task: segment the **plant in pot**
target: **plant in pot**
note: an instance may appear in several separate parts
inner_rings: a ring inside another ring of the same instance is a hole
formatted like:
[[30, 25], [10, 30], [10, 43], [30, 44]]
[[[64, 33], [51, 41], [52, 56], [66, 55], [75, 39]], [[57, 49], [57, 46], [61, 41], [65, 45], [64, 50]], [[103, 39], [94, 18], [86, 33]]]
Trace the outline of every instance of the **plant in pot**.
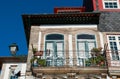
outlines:
[[105, 64], [105, 57], [101, 55], [97, 57], [99, 60], [99, 62], [100, 66], [104, 66]]
[[43, 56], [43, 51], [38, 51], [33, 55], [36, 57], [41, 59], [41, 56]]
[[91, 63], [95, 65], [96, 66], [101, 66], [105, 65], [105, 57], [101, 55], [100, 55], [93, 57], [90, 59]]
[[38, 61], [37, 61], [39, 66], [43, 66], [42, 67], [46, 66], [46, 60], [44, 59], [38, 59]]
[[30, 61], [31, 65], [35, 67], [35, 66], [39, 65], [37, 63], [38, 58], [37, 57], [33, 57]]
[[93, 58], [90, 58], [85, 61], [87, 67], [88, 66], [95, 66], [96, 62], [95, 58], [91, 57]]
[[100, 47], [98, 48], [92, 48], [91, 51], [91, 55], [94, 56], [99, 56], [101, 54], [102, 48]]

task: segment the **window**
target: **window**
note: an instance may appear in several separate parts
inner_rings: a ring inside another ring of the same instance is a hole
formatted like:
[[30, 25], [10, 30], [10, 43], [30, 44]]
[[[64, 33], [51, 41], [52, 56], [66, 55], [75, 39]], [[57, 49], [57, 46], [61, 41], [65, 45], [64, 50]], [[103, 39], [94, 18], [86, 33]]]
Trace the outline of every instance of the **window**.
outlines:
[[118, 0], [104, 0], [104, 8], [109, 9], [114, 9], [118, 8]]
[[63, 66], [64, 64], [64, 36], [60, 34], [50, 34], [46, 36], [45, 44], [45, 48], [46, 52], [45, 57], [47, 59], [47, 63], [46, 61], [48, 67], [49, 66]]
[[10, 71], [10, 79], [19, 79], [21, 73], [20, 69], [21, 65], [12, 65], [9, 67]]
[[85, 34], [79, 34], [81, 35], [77, 35], [77, 58], [78, 62], [77, 60], [77, 65], [82, 66], [86, 65], [85, 64], [85, 60], [91, 57], [91, 52], [90, 52], [92, 48], [96, 47], [95, 35]]
[[118, 35], [108, 35], [109, 43], [109, 47], [111, 51], [112, 59], [113, 60], [119, 60], [119, 52], [118, 52], [120, 44], [120, 36]]

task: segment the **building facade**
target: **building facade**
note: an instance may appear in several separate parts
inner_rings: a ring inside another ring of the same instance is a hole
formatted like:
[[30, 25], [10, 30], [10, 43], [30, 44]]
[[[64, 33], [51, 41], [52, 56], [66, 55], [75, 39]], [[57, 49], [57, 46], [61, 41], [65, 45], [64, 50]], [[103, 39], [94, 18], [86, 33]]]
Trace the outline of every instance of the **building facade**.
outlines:
[[[119, 4], [119, 0], [84, 0], [84, 7], [78, 8], [56, 8], [55, 10], [55, 14], [43, 14], [33, 15], [35, 14], [30, 15], [26, 14], [27, 15], [22, 15], [28, 46], [28, 50], [27, 69], [26, 71], [27, 79], [39, 78], [42, 79], [119, 79], [120, 77], [120, 52], [119, 54], [120, 46], [120, 24], [119, 26], [120, 21]], [[73, 13], [76, 12], [78, 13]]]
[[0, 57], [0, 79], [25, 79], [26, 67], [26, 58], [24, 58], [21, 60], [20, 58], [16, 57]]
[[87, 7], [86, 8], [86, 11], [94, 11], [107, 12], [120, 12], [120, 0], [88, 0], [90, 1], [86, 0], [83, 0], [83, 6]]

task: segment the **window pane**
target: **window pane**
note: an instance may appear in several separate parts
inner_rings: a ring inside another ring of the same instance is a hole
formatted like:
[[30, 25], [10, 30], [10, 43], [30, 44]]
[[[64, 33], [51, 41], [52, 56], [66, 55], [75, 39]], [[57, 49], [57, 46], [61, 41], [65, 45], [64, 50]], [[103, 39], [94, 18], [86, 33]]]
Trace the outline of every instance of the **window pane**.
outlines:
[[119, 42], [120, 41], [120, 37], [118, 37]]
[[116, 6], [114, 6], [114, 8], [119, 8]]
[[112, 4], [117, 6], [117, 3], [115, 2]]
[[110, 6], [112, 6], [112, 3], [109, 3]]
[[115, 40], [115, 36], [109, 36], [109, 40]]
[[79, 36], [78, 34], [77, 39], [95, 39], [95, 36], [94, 35], [82, 34], [80, 35]]
[[105, 2], [105, 6], [106, 4], [108, 7], [108, 3]]
[[64, 39], [63, 35], [55, 34], [51, 34], [46, 36], [46, 40], [63, 40]]
[[63, 43], [61, 42], [59, 42], [55, 45], [57, 45], [57, 57], [63, 57]]

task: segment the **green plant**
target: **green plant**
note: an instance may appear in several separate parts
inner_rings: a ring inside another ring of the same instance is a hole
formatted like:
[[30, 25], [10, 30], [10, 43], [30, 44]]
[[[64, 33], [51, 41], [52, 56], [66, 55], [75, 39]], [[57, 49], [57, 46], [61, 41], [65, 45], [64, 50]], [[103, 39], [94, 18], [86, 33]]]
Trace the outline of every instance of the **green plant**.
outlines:
[[38, 65], [42, 66], [46, 66], [46, 60], [44, 59], [39, 59], [37, 60], [38, 64]]
[[86, 66], [92, 66], [90, 65], [96, 66], [97, 65], [101, 66], [105, 65], [105, 64], [104, 60], [105, 62], [105, 57], [101, 55], [98, 56], [89, 58], [89, 59], [84, 62], [86, 62]]
[[33, 57], [30, 61], [32, 63], [34, 63], [35, 60], [39, 60], [38, 59], [37, 57]]
[[91, 55], [93, 56], [97, 56], [101, 54], [102, 48], [100, 47], [98, 48], [92, 48], [91, 51]]
[[89, 59], [85, 61], [86, 65], [86, 66], [90, 66], [91, 64], [90, 60]]
[[30, 61], [32, 65], [38, 64], [36, 65], [40, 66], [46, 66], [46, 60], [45, 59], [41, 59], [36, 57], [33, 57]]
[[92, 51], [90, 52], [101, 52], [101, 48], [94, 48], [90, 50]]
[[105, 57], [101, 55], [96, 57], [101, 61], [104, 61], [105, 59]]

